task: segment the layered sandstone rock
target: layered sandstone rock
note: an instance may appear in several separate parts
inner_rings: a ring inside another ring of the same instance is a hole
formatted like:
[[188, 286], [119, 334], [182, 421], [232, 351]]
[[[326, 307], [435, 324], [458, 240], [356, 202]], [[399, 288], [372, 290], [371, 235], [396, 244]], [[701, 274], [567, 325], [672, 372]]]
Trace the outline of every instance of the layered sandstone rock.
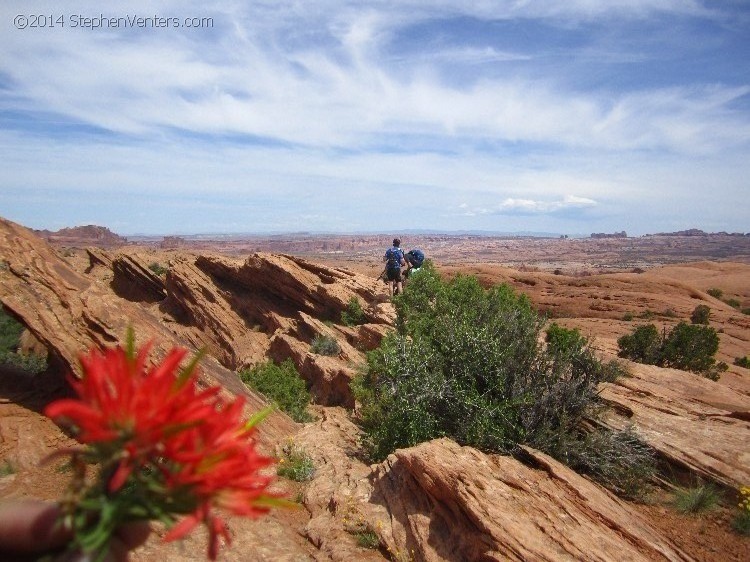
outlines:
[[604, 489], [536, 450], [524, 449], [523, 462], [508, 456], [488, 455], [444, 438], [395, 452], [379, 465], [368, 466], [356, 458], [358, 431], [342, 410], [326, 408], [317, 422], [306, 426], [295, 438], [295, 445], [303, 448], [314, 458], [317, 470], [302, 499], [312, 516], [304, 532], [331, 560], [358, 560], [362, 555], [351, 535], [358, 530], [374, 531], [391, 559], [438, 561], [453, 560], [628, 561], [685, 561], [693, 559], [656, 532], [636, 511]]
[[750, 396], [695, 374], [679, 370], [639, 364], [628, 363], [632, 376], [619, 378], [615, 383], [602, 385], [601, 397], [613, 407], [602, 417], [605, 424], [618, 430], [633, 425], [640, 435], [663, 459], [700, 477], [720, 483], [726, 487], [736, 489], [750, 481]]
[[627, 561], [684, 561], [693, 559], [660, 535], [623, 501], [544, 454], [524, 447], [524, 463], [508, 456], [488, 455], [445, 439], [394, 452], [375, 472], [373, 503], [386, 506], [391, 518], [390, 533], [385, 533], [383, 539], [394, 549], [420, 552], [419, 558], [430, 561], [447, 560]]
[[[4, 307], [10, 310], [48, 350], [61, 376], [66, 372], [80, 373], [78, 354], [93, 346], [100, 347], [112, 345], [123, 338], [128, 327], [134, 327], [139, 344], [151, 339], [155, 343], [153, 353], [156, 358], [164, 355], [173, 345], [192, 346], [179, 335], [167, 329], [157, 316], [149, 310], [114, 294], [107, 285], [78, 273], [70, 267], [44, 242], [27, 229], [5, 220], [0, 220], [0, 297]], [[220, 384], [226, 393], [245, 396], [248, 402], [248, 409], [257, 411], [267, 404], [263, 398], [247, 389], [235, 375], [210, 356], [202, 362], [201, 384]], [[261, 427], [262, 437], [270, 441], [280, 438], [294, 431], [296, 425], [284, 414], [274, 412]]]

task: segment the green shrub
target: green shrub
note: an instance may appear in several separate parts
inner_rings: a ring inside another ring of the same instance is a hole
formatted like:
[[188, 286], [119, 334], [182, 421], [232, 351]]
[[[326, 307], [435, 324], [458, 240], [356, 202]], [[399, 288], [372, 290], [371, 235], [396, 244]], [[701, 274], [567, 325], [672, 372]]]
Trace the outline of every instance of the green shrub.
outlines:
[[0, 307], [0, 364], [7, 365], [21, 369], [32, 374], [37, 374], [46, 370], [47, 366], [47, 361], [46, 357], [34, 353], [24, 354], [17, 352], [24, 327]]
[[691, 323], [694, 324], [708, 325], [710, 321], [710, 307], [703, 304], [701, 304], [696, 306], [691, 315]]
[[742, 356], [744, 357], [739, 357], [735, 358], [734, 363], [734, 365], [740, 366], [746, 368], [750, 368], [750, 357], [746, 356]]
[[47, 357], [33, 353], [25, 354], [14, 352], [0, 352], [0, 364], [11, 366], [22, 370], [32, 374], [38, 374], [44, 372], [47, 368]]
[[[404, 293], [394, 298], [397, 314], [397, 331], [385, 337], [378, 349], [367, 354], [367, 370], [353, 380], [352, 388], [360, 405], [359, 420], [364, 436], [363, 443], [374, 460], [382, 459], [395, 449], [443, 436], [486, 451], [514, 452], [519, 444], [528, 444], [563, 460], [571, 442], [577, 444], [581, 458], [599, 458], [590, 448], [602, 446], [581, 431], [583, 419], [596, 413], [600, 405], [596, 386], [618, 371], [617, 364], [604, 366], [594, 355], [586, 339], [576, 330], [569, 330], [553, 324], [547, 331], [547, 345], [540, 345], [539, 337], [545, 322], [534, 310], [526, 295], [517, 295], [509, 285], [498, 285], [485, 291], [475, 277], [459, 276], [445, 283], [431, 267], [423, 266], [421, 274], [414, 277]], [[622, 449], [611, 460], [628, 456], [629, 440], [612, 438], [610, 447]], [[592, 466], [590, 474], [599, 475]]]
[[562, 354], [575, 353], [587, 344], [586, 340], [580, 333], [579, 329], [569, 329], [562, 327], [553, 322], [546, 330], [546, 340], [548, 347], [552, 348], [556, 354]]
[[16, 352], [18, 347], [21, 335], [23, 331], [23, 326], [19, 323], [3, 309], [0, 307], [0, 352]]
[[311, 343], [311, 351], [316, 354], [330, 356], [335, 356], [339, 354], [341, 350], [339, 345], [335, 338], [324, 335], [317, 335]]
[[256, 366], [250, 369], [240, 371], [238, 375], [244, 383], [263, 394], [276, 403], [281, 410], [285, 412], [296, 421], [301, 422], [311, 421], [312, 417], [307, 411], [307, 407], [311, 399], [310, 395], [306, 388], [306, 384], [297, 371], [290, 358], [279, 365], [269, 361]]
[[728, 369], [725, 363], [716, 363], [714, 357], [719, 345], [719, 336], [714, 328], [702, 325], [680, 322], [669, 333], [660, 335], [657, 328], [652, 324], [637, 327], [631, 334], [618, 338], [619, 351], [618, 356], [642, 363], [676, 368], [701, 374], [714, 380], [718, 379], [719, 373]]
[[734, 530], [739, 534], [746, 536], [750, 536], [750, 512], [746, 511], [740, 511], [732, 520], [731, 525]]
[[729, 299], [724, 299], [723, 302], [738, 310], [740, 309], [741, 305], [740, 301], [738, 299], [732, 298], [727, 298]]
[[304, 450], [290, 442], [284, 446], [282, 453], [277, 466], [277, 474], [281, 476], [297, 482], [301, 482], [311, 480], [315, 472], [315, 467], [312, 459]]
[[746, 315], [750, 315], [750, 308], [745, 308], [741, 309], [741, 312]]
[[347, 307], [341, 314], [341, 320], [344, 325], [351, 326], [358, 325], [366, 323], [367, 319], [359, 301], [356, 297], [351, 297]]
[[684, 513], [696, 513], [706, 511], [715, 507], [720, 500], [720, 494], [716, 487], [709, 483], [705, 484], [702, 483], [692, 488], [681, 489], [675, 492], [674, 500], [674, 504], [677, 510]]
[[628, 312], [624, 314], [623, 315], [622, 320], [625, 321], [632, 321], [634, 317], [634, 316], [632, 313]]
[[652, 324], [638, 326], [631, 334], [618, 338], [617, 342], [620, 350], [618, 356], [632, 360], [636, 362], [647, 364], [657, 364], [660, 358], [660, 351], [662, 343], [661, 337], [656, 326]]
[[163, 276], [167, 273], [168, 269], [156, 262], [152, 262], [148, 267], [153, 273], [159, 276]]
[[16, 473], [17, 469], [11, 461], [6, 459], [0, 465], [0, 477], [8, 476]]
[[357, 540], [357, 543], [360, 547], [368, 549], [377, 549], [380, 544], [380, 540], [377, 534], [374, 530], [368, 528], [363, 530], [355, 532], [354, 535]]
[[706, 291], [710, 296], [720, 300], [723, 295], [723, 290], [716, 288], [711, 288]]
[[713, 357], [718, 350], [719, 344], [719, 336], [713, 328], [700, 325], [692, 325], [681, 322], [671, 330], [664, 341], [661, 356], [661, 363], [666, 366], [698, 373], [708, 372], [714, 365], [716, 361]]

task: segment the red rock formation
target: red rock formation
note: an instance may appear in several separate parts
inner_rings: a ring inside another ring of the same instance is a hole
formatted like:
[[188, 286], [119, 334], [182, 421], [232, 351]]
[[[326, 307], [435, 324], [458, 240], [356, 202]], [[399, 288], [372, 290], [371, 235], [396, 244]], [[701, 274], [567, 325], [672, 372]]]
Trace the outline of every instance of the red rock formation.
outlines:
[[701, 376], [683, 371], [647, 365], [628, 363], [632, 376], [619, 378], [615, 383], [602, 385], [601, 397], [613, 407], [604, 418], [606, 425], [619, 430], [633, 424], [641, 437], [665, 459], [674, 465], [706, 479], [714, 481], [734, 490], [750, 481], [750, 397]]
[[336, 560], [358, 559], [346, 531], [358, 526], [375, 532], [393, 559], [434, 561], [459, 560], [611, 561], [687, 561], [692, 559], [653, 529], [637, 512], [609, 492], [538, 451], [524, 448], [524, 462], [503, 455], [488, 455], [444, 438], [394, 452], [384, 463], [368, 467], [349, 453], [357, 447], [358, 431], [342, 410], [327, 408], [317, 422], [305, 426], [294, 441], [314, 458], [317, 471], [303, 498], [312, 516], [305, 533], [325, 554]]
[[[105, 285], [95, 280], [90, 280], [75, 271], [59, 258], [52, 248], [27, 229], [0, 218], [0, 300], [32, 333], [50, 352], [59, 367], [61, 375], [68, 371], [79, 373], [78, 355], [91, 346], [103, 347], [120, 341], [129, 326], [134, 328], [139, 342], [155, 340], [154, 355], [160, 358], [174, 345], [190, 346], [187, 342], [164, 326], [158, 317], [147, 309], [117, 296]], [[202, 363], [201, 383], [206, 384], [220, 384], [229, 393], [247, 397], [249, 409], [256, 411], [266, 405], [266, 401], [256, 394], [248, 391], [235, 374], [223, 367], [213, 357], [207, 357]], [[272, 441], [293, 431], [296, 426], [288, 417], [280, 413], [274, 413], [261, 427], [262, 436]]]
[[106, 227], [91, 225], [60, 229], [54, 232], [46, 230], [40, 231], [35, 231], [37, 235], [49, 242], [59, 245], [74, 246], [82, 247], [89, 246], [94, 246], [108, 248], [121, 246], [127, 243], [127, 239], [112, 232]]
[[409, 552], [413, 549], [426, 561], [450, 560], [545, 561], [574, 560], [580, 561], [639, 560], [687, 561], [693, 559], [661, 536], [623, 501], [544, 454], [524, 447], [524, 463], [507, 456], [487, 455], [468, 447], [462, 447], [446, 438], [395, 452], [375, 471], [373, 503], [386, 506], [391, 518], [391, 532], [381, 537], [393, 549]]

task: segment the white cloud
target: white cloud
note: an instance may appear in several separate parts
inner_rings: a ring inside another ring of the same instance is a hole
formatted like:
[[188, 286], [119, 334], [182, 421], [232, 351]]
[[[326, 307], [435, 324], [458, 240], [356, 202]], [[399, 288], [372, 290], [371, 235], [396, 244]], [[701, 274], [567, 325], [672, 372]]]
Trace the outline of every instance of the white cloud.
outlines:
[[[493, 43], [493, 36], [475, 38], [471, 24], [514, 19], [521, 27], [533, 19], [568, 33], [597, 20], [613, 26], [629, 20], [643, 21], [654, 15], [721, 19], [695, 0], [624, 0], [432, 2], [247, 2], [231, 0], [211, 4], [162, 0], [156, 3], [108, 2], [105, 9], [86, 2], [65, 3], [65, 13], [215, 17], [215, 30], [16, 30], [9, 26], [15, 13], [28, 12], [27, 3], [5, 2], [1, 7], [4, 56], [0, 60], [0, 111], [18, 116], [18, 127], [0, 134], [0, 156], [5, 164], [0, 193], [17, 201], [24, 186], [33, 187], [38, 203], [56, 190], [154, 192], [161, 197], [233, 194], [266, 206], [308, 205], [299, 215], [322, 221], [315, 197], [337, 205], [340, 193], [361, 200], [376, 221], [381, 220], [376, 206], [383, 193], [420, 201], [430, 189], [435, 193], [424, 219], [436, 221], [457, 208], [467, 220], [487, 220], [497, 215], [556, 220], [583, 214], [626, 213], [617, 204], [638, 206], [647, 197], [653, 209], [669, 209], [668, 202], [691, 188], [710, 183], [729, 203], [721, 210], [738, 223], [748, 169], [743, 157], [749, 148], [750, 115], [746, 108], [750, 85], [741, 83], [742, 67], [724, 80], [640, 83], [636, 79], [626, 88], [588, 86], [590, 67], [581, 68], [577, 57], [629, 73], [659, 58], [645, 46], [621, 51], [618, 43], [576, 36], [580, 43], [550, 62], [534, 42]], [[61, 13], [60, 2], [34, 3], [34, 11]], [[455, 26], [456, 41], [440, 41], [441, 25]], [[65, 123], [93, 127], [101, 133], [66, 132]], [[410, 36], [418, 26], [430, 24], [431, 34], [423, 40]]]
[[562, 200], [550, 201], [543, 201], [528, 199], [512, 198], [508, 198], [502, 202], [497, 212], [502, 214], [505, 213], [512, 214], [516, 213], [525, 214], [545, 214], [562, 212], [573, 209], [577, 210], [591, 208], [596, 206], [597, 202], [589, 198], [566, 195]]

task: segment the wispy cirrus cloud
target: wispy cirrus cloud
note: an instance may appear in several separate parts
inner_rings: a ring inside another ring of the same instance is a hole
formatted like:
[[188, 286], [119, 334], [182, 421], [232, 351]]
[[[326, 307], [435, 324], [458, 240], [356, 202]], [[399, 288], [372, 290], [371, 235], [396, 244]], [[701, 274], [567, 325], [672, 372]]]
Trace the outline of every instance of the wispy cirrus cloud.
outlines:
[[[293, 215], [280, 219], [291, 201], [302, 216], [324, 222], [316, 200], [325, 200], [331, 215], [341, 218], [348, 192], [366, 207], [369, 224], [356, 217], [346, 228], [418, 219], [399, 212], [395, 219], [382, 209], [381, 198], [410, 199], [426, 208], [423, 226], [449, 225], [461, 201], [462, 229], [498, 215], [570, 228], [581, 215], [611, 223], [634, 213], [644, 192], [654, 210], [653, 221], [678, 197], [689, 202], [701, 181], [730, 203], [709, 217], [715, 223], [726, 221], [740, 229], [745, 156], [750, 148], [750, 63], [739, 54], [750, 48], [750, 25], [741, 7], [695, 0], [542, 2], [489, 1], [463, 5], [447, 1], [199, 2], [110, 2], [93, 10], [90, 2], [66, 2], [64, 13], [213, 17], [213, 27], [205, 29], [13, 29], [14, 14], [30, 11], [24, 2], [6, 2], [0, 8], [5, 56], [0, 59], [0, 138], [5, 177], [0, 181], [3, 196], [23, 201], [24, 192], [84, 186], [89, 190], [158, 190], [165, 206], [178, 193], [219, 195], [228, 189], [273, 209], [279, 219], [296, 229]], [[708, 212], [705, 205], [687, 206], [682, 220], [694, 223]], [[63, 13], [58, 2], [35, 2], [38, 13]]]

